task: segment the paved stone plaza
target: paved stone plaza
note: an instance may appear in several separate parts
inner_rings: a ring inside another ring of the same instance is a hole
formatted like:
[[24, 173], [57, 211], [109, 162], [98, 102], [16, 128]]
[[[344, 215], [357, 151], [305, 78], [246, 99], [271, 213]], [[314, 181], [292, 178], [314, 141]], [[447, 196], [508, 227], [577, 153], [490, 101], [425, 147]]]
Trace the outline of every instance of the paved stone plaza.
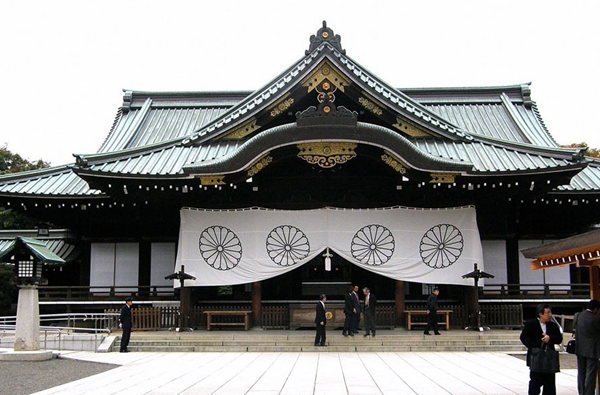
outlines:
[[[65, 352], [60, 357], [88, 361], [123, 365], [118, 368], [43, 391], [37, 394], [257, 394], [455, 394], [523, 394], [527, 392], [528, 370], [522, 360], [500, 352], [431, 352], [345, 353], [323, 352], [281, 353], [228, 352], [200, 353], [115, 353]], [[558, 394], [576, 394], [576, 369], [564, 369], [556, 378]]]

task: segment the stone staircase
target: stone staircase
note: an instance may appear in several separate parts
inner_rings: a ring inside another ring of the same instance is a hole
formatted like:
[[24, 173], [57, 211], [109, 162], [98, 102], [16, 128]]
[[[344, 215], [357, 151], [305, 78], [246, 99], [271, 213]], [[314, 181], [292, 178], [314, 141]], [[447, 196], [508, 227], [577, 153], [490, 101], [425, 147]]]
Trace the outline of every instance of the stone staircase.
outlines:
[[[353, 337], [343, 337], [340, 331], [327, 331], [327, 347], [313, 347], [314, 333], [310, 331], [269, 331], [255, 330], [247, 332], [230, 331], [164, 332], [140, 332], [132, 334], [128, 349], [133, 352], [307, 352], [322, 351], [337, 352], [404, 352], [413, 351], [424, 352], [447, 351], [466, 351], [470, 352], [483, 351], [518, 352], [525, 350], [519, 339], [520, 331], [505, 331], [473, 332], [457, 330], [443, 331], [441, 336], [425, 336], [420, 332], [412, 331], [396, 330], [379, 331], [376, 337], [366, 338], [360, 334]], [[110, 350], [118, 352], [120, 338], [119, 336]]]

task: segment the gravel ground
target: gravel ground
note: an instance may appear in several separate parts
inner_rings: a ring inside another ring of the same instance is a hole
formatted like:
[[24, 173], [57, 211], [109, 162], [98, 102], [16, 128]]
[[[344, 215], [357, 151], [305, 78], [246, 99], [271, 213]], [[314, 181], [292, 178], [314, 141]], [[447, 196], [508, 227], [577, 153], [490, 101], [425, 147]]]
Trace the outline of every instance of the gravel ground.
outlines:
[[30, 362], [0, 362], [0, 394], [21, 395], [25, 395], [50, 388], [109, 370], [120, 366], [118, 365], [88, 362], [65, 359], [53, 359], [48, 361]]
[[[564, 353], [560, 353], [559, 355], [560, 367], [562, 369], [575, 369], [577, 368], [577, 364], [576, 355], [572, 354]], [[526, 355], [524, 354], [511, 354], [511, 356], [521, 359], [524, 361], [526, 360]]]

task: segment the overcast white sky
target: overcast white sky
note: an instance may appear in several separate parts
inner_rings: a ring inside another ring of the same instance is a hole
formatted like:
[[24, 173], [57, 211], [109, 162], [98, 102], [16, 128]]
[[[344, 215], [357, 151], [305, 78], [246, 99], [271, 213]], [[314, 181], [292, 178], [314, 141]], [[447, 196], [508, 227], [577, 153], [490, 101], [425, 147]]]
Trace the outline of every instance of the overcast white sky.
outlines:
[[600, 147], [600, 129], [595, 117], [600, 111], [600, 0], [543, 1], [341, 1], [241, 1], [223, 0], [201, 1], [120, 1], [4, 0], [0, 4], [0, 143], [31, 160], [41, 158], [58, 165], [72, 162], [72, 153], [93, 153], [101, 145], [122, 102], [122, 89], [147, 90], [253, 90], [260, 87], [304, 55], [310, 35], [316, 33], [324, 18], [341, 40], [350, 57], [392, 85], [398, 87], [474, 86], [503, 85], [532, 82], [532, 93], [551, 132], [559, 143], [586, 142], [593, 147]]

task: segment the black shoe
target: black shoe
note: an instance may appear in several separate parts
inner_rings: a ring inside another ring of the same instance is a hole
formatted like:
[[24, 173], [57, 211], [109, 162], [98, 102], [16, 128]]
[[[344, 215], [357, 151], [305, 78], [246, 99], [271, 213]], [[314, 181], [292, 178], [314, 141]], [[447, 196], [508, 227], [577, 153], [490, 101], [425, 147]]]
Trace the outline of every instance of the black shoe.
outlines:
[[372, 333], [372, 337], [375, 337], [377, 335], [374, 333]]
[[433, 333], [436, 335], [441, 335], [441, 333], [437, 332]]
[[127, 353], [130, 351], [128, 350], [120, 350], [121, 353]]
[[348, 334], [352, 337], [354, 337], [354, 333], [352, 332], [351, 332]]
[[341, 334], [345, 337], [348, 337], [348, 334], [345, 332], [344, 332]]
[[364, 334], [363, 337], [367, 337], [371, 335], [368, 334]]
[[432, 335], [428, 332], [424, 332], [424, 335]]

